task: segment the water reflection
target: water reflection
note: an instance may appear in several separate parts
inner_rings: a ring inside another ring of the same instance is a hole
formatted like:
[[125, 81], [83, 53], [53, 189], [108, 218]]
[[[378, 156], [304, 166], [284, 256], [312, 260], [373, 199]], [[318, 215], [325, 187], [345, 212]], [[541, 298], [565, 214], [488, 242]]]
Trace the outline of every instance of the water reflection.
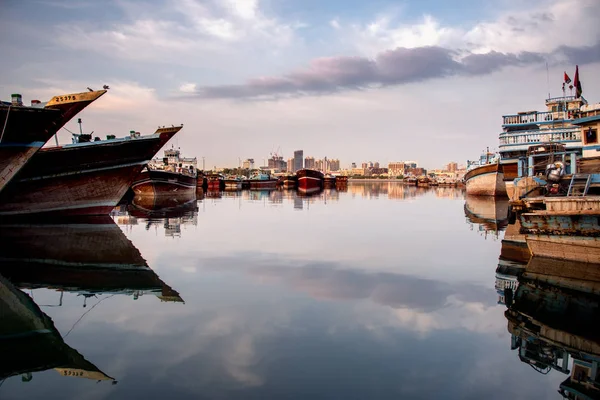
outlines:
[[570, 262], [539, 257], [532, 257], [521, 271], [513, 271], [517, 279], [515, 283], [504, 288], [504, 296], [507, 307], [505, 317], [508, 322], [508, 331], [511, 335], [511, 349], [516, 350], [520, 361], [530, 366], [541, 374], [548, 374], [552, 369], [569, 376], [560, 383], [558, 390], [564, 398], [577, 399], [600, 399], [600, 377], [598, 368], [600, 361], [600, 335], [596, 324], [600, 315], [600, 265]]
[[0, 315], [2, 323], [0, 325], [0, 350], [2, 357], [0, 364], [0, 381], [13, 376], [21, 375], [22, 382], [30, 382], [33, 378], [33, 373], [51, 369], [55, 369], [61, 376], [85, 378], [100, 381], [110, 381], [117, 384], [115, 379], [103, 372], [74, 349], [67, 345], [55, 327], [53, 322], [27, 294], [17, 288], [0, 274]]
[[464, 212], [466, 217], [471, 224], [476, 225], [478, 230], [486, 237], [488, 233], [492, 233], [498, 239], [498, 233], [504, 230], [508, 225], [508, 199], [485, 196], [465, 196]]

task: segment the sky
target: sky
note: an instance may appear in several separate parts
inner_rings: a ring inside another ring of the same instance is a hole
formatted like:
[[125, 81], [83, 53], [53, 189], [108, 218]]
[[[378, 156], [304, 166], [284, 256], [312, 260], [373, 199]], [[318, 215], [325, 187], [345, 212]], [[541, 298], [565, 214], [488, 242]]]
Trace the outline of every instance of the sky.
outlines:
[[[80, 114], [84, 131], [124, 136], [132, 129], [148, 135], [159, 126], [184, 124], [184, 129], [167, 145], [181, 148], [183, 156], [205, 158], [206, 168], [237, 166], [240, 159], [253, 158], [260, 165], [273, 153], [292, 158], [294, 150], [303, 149], [305, 156], [339, 158], [342, 166], [369, 161], [384, 163], [416, 159], [424, 168], [439, 168], [451, 161], [475, 160], [486, 147], [497, 151], [502, 115], [528, 110], [544, 110], [547, 96], [559, 96], [565, 70], [572, 80], [578, 64], [584, 97], [591, 103], [600, 102], [600, 0], [477, 1], [473, 0], [372, 1], [262, 0], [2, 0], [0, 16], [0, 98], [7, 100], [11, 93], [22, 93], [24, 100], [38, 99], [46, 102], [54, 95], [110, 85], [110, 91]], [[62, 143], [70, 142], [70, 133], [63, 129], [58, 136]], [[79, 129], [74, 120], [65, 127], [72, 131]]]

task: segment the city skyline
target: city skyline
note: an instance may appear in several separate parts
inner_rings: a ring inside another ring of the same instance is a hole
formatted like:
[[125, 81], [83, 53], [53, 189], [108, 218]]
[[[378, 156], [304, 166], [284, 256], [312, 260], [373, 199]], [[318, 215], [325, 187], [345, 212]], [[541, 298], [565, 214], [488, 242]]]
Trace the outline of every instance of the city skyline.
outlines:
[[[265, 149], [278, 144], [288, 157], [295, 148], [315, 149], [313, 156], [334, 155], [347, 163], [378, 159], [382, 163], [410, 158], [418, 159], [425, 168], [433, 168], [451, 159], [461, 162], [476, 159], [486, 147], [497, 150], [503, 115], [526, 110], [543, 110], [546, 97], [560, 95], [564, 71], [572, 75], [578, 64], [585, 97], [592, 103], [600, 100], [600, 25], [596, 24], [600, 9], [598, 0], [541, 0], [525, 3], [508, 0], [492, 6], [473, 0], [461, 0], [450, 5], [440, 0], [425, 2], [334, 2], [325, 4], [293, 0], [282, 3], [263, 0], [181, 0], [147, 0], [140, 2], [109, 1], [100, 3], [86, 0], [36, 2], [33, 8], [26, 2], [7, 0], [3, 5], [0, 21], [4, 34], [0, 46], [6, 56], [0, 62], [4, 78], [0, 86], [0, 98], [7, 99], [13, 93], [21, 93], [25, 102], [110, 85], [109, 93], [81, 113], [84, 131], [123, 137], [131, 130], [152, 134], [158, 126], [184, 123], [184, 128], [168, 145], [175, 144], [188, 157], [206, 158], [206, 165], [237, 165], [238, 158], [256, 157], [257, 163], [268, 157]], [[70, 132], [60, 130], [59, 142], [70, 143]], [[75, 120], [66, 125], [67, 130], [79, 131]]]

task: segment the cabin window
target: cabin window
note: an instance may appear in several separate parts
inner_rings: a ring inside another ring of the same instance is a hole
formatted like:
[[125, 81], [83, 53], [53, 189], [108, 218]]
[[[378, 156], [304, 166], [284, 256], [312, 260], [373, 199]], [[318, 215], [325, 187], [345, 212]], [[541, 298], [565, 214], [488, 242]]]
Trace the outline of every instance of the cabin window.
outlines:
[[594, 129], [590, 128], [585, 131], [585, 144], [587, 144], [598, 143], [597, 133], [597, 129]]

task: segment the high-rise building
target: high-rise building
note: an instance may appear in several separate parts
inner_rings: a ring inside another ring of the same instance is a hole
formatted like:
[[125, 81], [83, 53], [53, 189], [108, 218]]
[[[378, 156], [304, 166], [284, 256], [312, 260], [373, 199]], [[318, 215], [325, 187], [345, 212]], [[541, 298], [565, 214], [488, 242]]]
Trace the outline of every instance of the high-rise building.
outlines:
[[373, 168], [374, 167], [373, 162], [369, 161], [368, 166], [369, 168]]
[[291, 173], [295, 172], [294, 169], [294, 158], [289, 158], [287, 162], [287, 172]]
[[320, 171], [324, 171], [324, 165], [323, 160], [320, 159], [316, 159], [314, 165], [314, 169]]
[[330, 171], [332, 172], [336, 172], [340, 170], [340, 163], [339, 159], [334, 159], [330, 160]]
[[447, 166], [447, 171], [450, 172], [456, 172], [458, 169], [458, 164], [455, 162], [450, 162]]
[[352, 162], [351, 165], [351, 169], [355, 169], [357, 168], [357, 164], [354, 162]]
[[249, 158], [249, 159], [244, 160], [243, 163], [242, 167], [245, 169], [254, 169], [254, 159]]
[[368, 163], [364, 163], [364, 161], [361, 165], [362, 169], [367, 169], [368, 167]]
[[282, 156], [272, 156], [272, 157], [268, 159], [268, 168], [280, 171], [285, 170], [287, 169], [287, 165]]
[[373, 168], [377, 169], [381, 167], [380, 166], [379, 162], [375, 162], [373, 166]]
[[294, 171], [292, 172], [295, 172], [301, 169], [303, 169], [303, 150], [298, 150], [294, 151]]
[[418, 163], [415, 161], [405, 161], [405, 169], [413, 169], [418, 167]]
[[315, 161], [314, 157], [309, 156], [305, 158], [305, 162], [304, 167], [308, 169], [314, 169], [315, 167]]

